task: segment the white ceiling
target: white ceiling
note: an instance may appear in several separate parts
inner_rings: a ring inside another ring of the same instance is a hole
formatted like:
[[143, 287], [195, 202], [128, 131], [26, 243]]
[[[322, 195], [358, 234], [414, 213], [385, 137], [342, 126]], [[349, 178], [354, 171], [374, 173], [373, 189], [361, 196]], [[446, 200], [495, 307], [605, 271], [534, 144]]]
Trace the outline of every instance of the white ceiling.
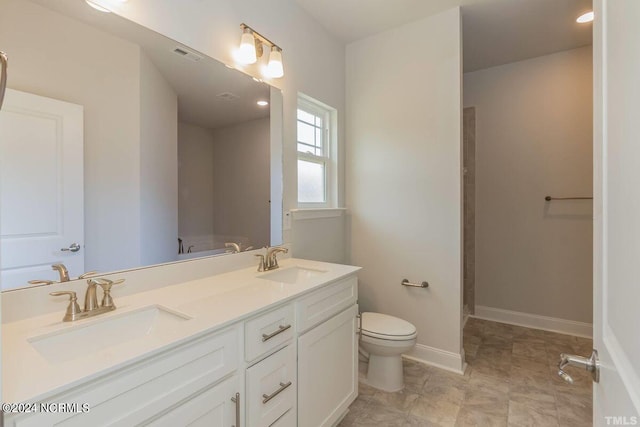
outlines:
[[379, 0], [294, 0], [299, 4], [332, 34], [347, 43], [438, 13], [457, 6], [462, 6], [464, 71], [471, 71], [512, 62], [591, 44], [591, 24], [581, 25], [574, 22], [578, 15], [591, 9], [591, 0]]
[[319, 0], [294, 0], [331, 33], [347, 43], [435, 14], [457, 6], [484, 2], [488, 0]]
[[[83, 0], [34, 0], [33, 1], [58, 12], [84, 22], [94, 27], [139, 45], [177, 94], [179, 120], [210, 129], [231, 125], [269, 116], [270, 108], [257, 106], [257, 100], [270, 100], [270, 88], [267, 84], [257, 82], [247, 75], [236, 70], [231, 70], [218, 61], [201, 54], [202, 59], [196, 63], [172, 52], [178, 47], [184, 50], [194, 51], [177, 42], [116, 15], [99, 12], [87, 6]], [[227, 91], [239, 97], [230, 101], [216, 96]]]
[[468, 72], [553, 53], [592, 44], [592, 24], [579, 24], [575, 21], [578, 16], [592, 8], [592, 0], [500, 0], [469, 5], [462, 8], [463, 22], [463, 41], [464, 71]]

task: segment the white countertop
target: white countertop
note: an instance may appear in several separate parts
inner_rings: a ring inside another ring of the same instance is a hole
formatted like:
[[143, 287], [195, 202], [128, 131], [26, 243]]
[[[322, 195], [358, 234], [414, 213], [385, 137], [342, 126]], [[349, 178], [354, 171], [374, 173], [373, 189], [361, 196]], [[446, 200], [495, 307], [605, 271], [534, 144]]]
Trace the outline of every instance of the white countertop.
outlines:
[[[119, 298], [116, 286], [112, 290], [117, 309], [113, 312], [74, 322], [61, 322], [67, 305], [61, 304], [61, 311], [2, 325], [2, 390], [4, 402], [14, 403], [42, 401], [70, 387], [107, 373], [181, 343], [250, 317], [259, 312], [297, 297], [356, 272], [358, 267], [290, 258], [280, 260], [280, 269], [295, 266], [326, 271], [326, 273], [305, 279], [297, 284], [280, 283], [258, 278], [265, 273], [258, 273], [254, 267], [244, 269], [143, 292]], [[65, 361], [53, 362], [48, 360], [35, 349], [27, 339], [98, 321], [152, 305], [159, 305], [193, 317], [159, 334], [154, 334], [141, 339], [124, 342], [90, 354], [78, 354]], [[84, 295], [77, 295], [80, 304]], [[118, 276], [126, 278], [126, 272]]]

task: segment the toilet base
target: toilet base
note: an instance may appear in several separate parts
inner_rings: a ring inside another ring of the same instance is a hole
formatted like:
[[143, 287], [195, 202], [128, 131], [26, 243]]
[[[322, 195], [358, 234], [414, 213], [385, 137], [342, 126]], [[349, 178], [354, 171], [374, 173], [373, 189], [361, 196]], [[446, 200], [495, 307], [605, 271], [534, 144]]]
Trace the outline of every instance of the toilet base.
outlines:
[[366, 381], [366, 383], [372, 387], [389, 392], [396, 392], [404, 389], [403, 367], [401, 355], [387, 356], [374, 355], [370, 353]]

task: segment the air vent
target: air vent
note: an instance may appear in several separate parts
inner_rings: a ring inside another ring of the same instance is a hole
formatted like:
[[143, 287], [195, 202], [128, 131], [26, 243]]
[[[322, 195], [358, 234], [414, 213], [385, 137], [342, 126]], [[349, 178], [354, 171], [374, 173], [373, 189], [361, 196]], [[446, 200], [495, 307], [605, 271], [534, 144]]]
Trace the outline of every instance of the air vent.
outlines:
[[204, 57], [192, 51], [186, 49], [182, 47], [176, 47], [173, 51], [174, 53], [194, 62], [197, 62], [199, 61]]
[[236, 100], [240, 98], [238, 95], [228, 92], [224, 92], [217, 95], [216, 96], [227, 101], [232, 101]]

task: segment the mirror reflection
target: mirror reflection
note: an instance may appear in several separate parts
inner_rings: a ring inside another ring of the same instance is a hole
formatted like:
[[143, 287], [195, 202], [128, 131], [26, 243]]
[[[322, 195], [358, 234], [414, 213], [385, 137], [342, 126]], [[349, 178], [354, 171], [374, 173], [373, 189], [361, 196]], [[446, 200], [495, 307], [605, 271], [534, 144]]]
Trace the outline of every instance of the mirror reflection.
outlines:
[[281, 243], [281, 194], [270, 184], [281, 170], [280, 141], [270, 135], [281, 135], [281, 92], [183, 45], [113, 14], [102, 13], [79, 1], [0, 0], [0, 48], [10, 56], [8, 90], [0, 118], [1, 245], [2, 290], [27, 286], [29, 281], [59, 281], [97, 271], [103, 273], [199, 257], [235, 252]]

